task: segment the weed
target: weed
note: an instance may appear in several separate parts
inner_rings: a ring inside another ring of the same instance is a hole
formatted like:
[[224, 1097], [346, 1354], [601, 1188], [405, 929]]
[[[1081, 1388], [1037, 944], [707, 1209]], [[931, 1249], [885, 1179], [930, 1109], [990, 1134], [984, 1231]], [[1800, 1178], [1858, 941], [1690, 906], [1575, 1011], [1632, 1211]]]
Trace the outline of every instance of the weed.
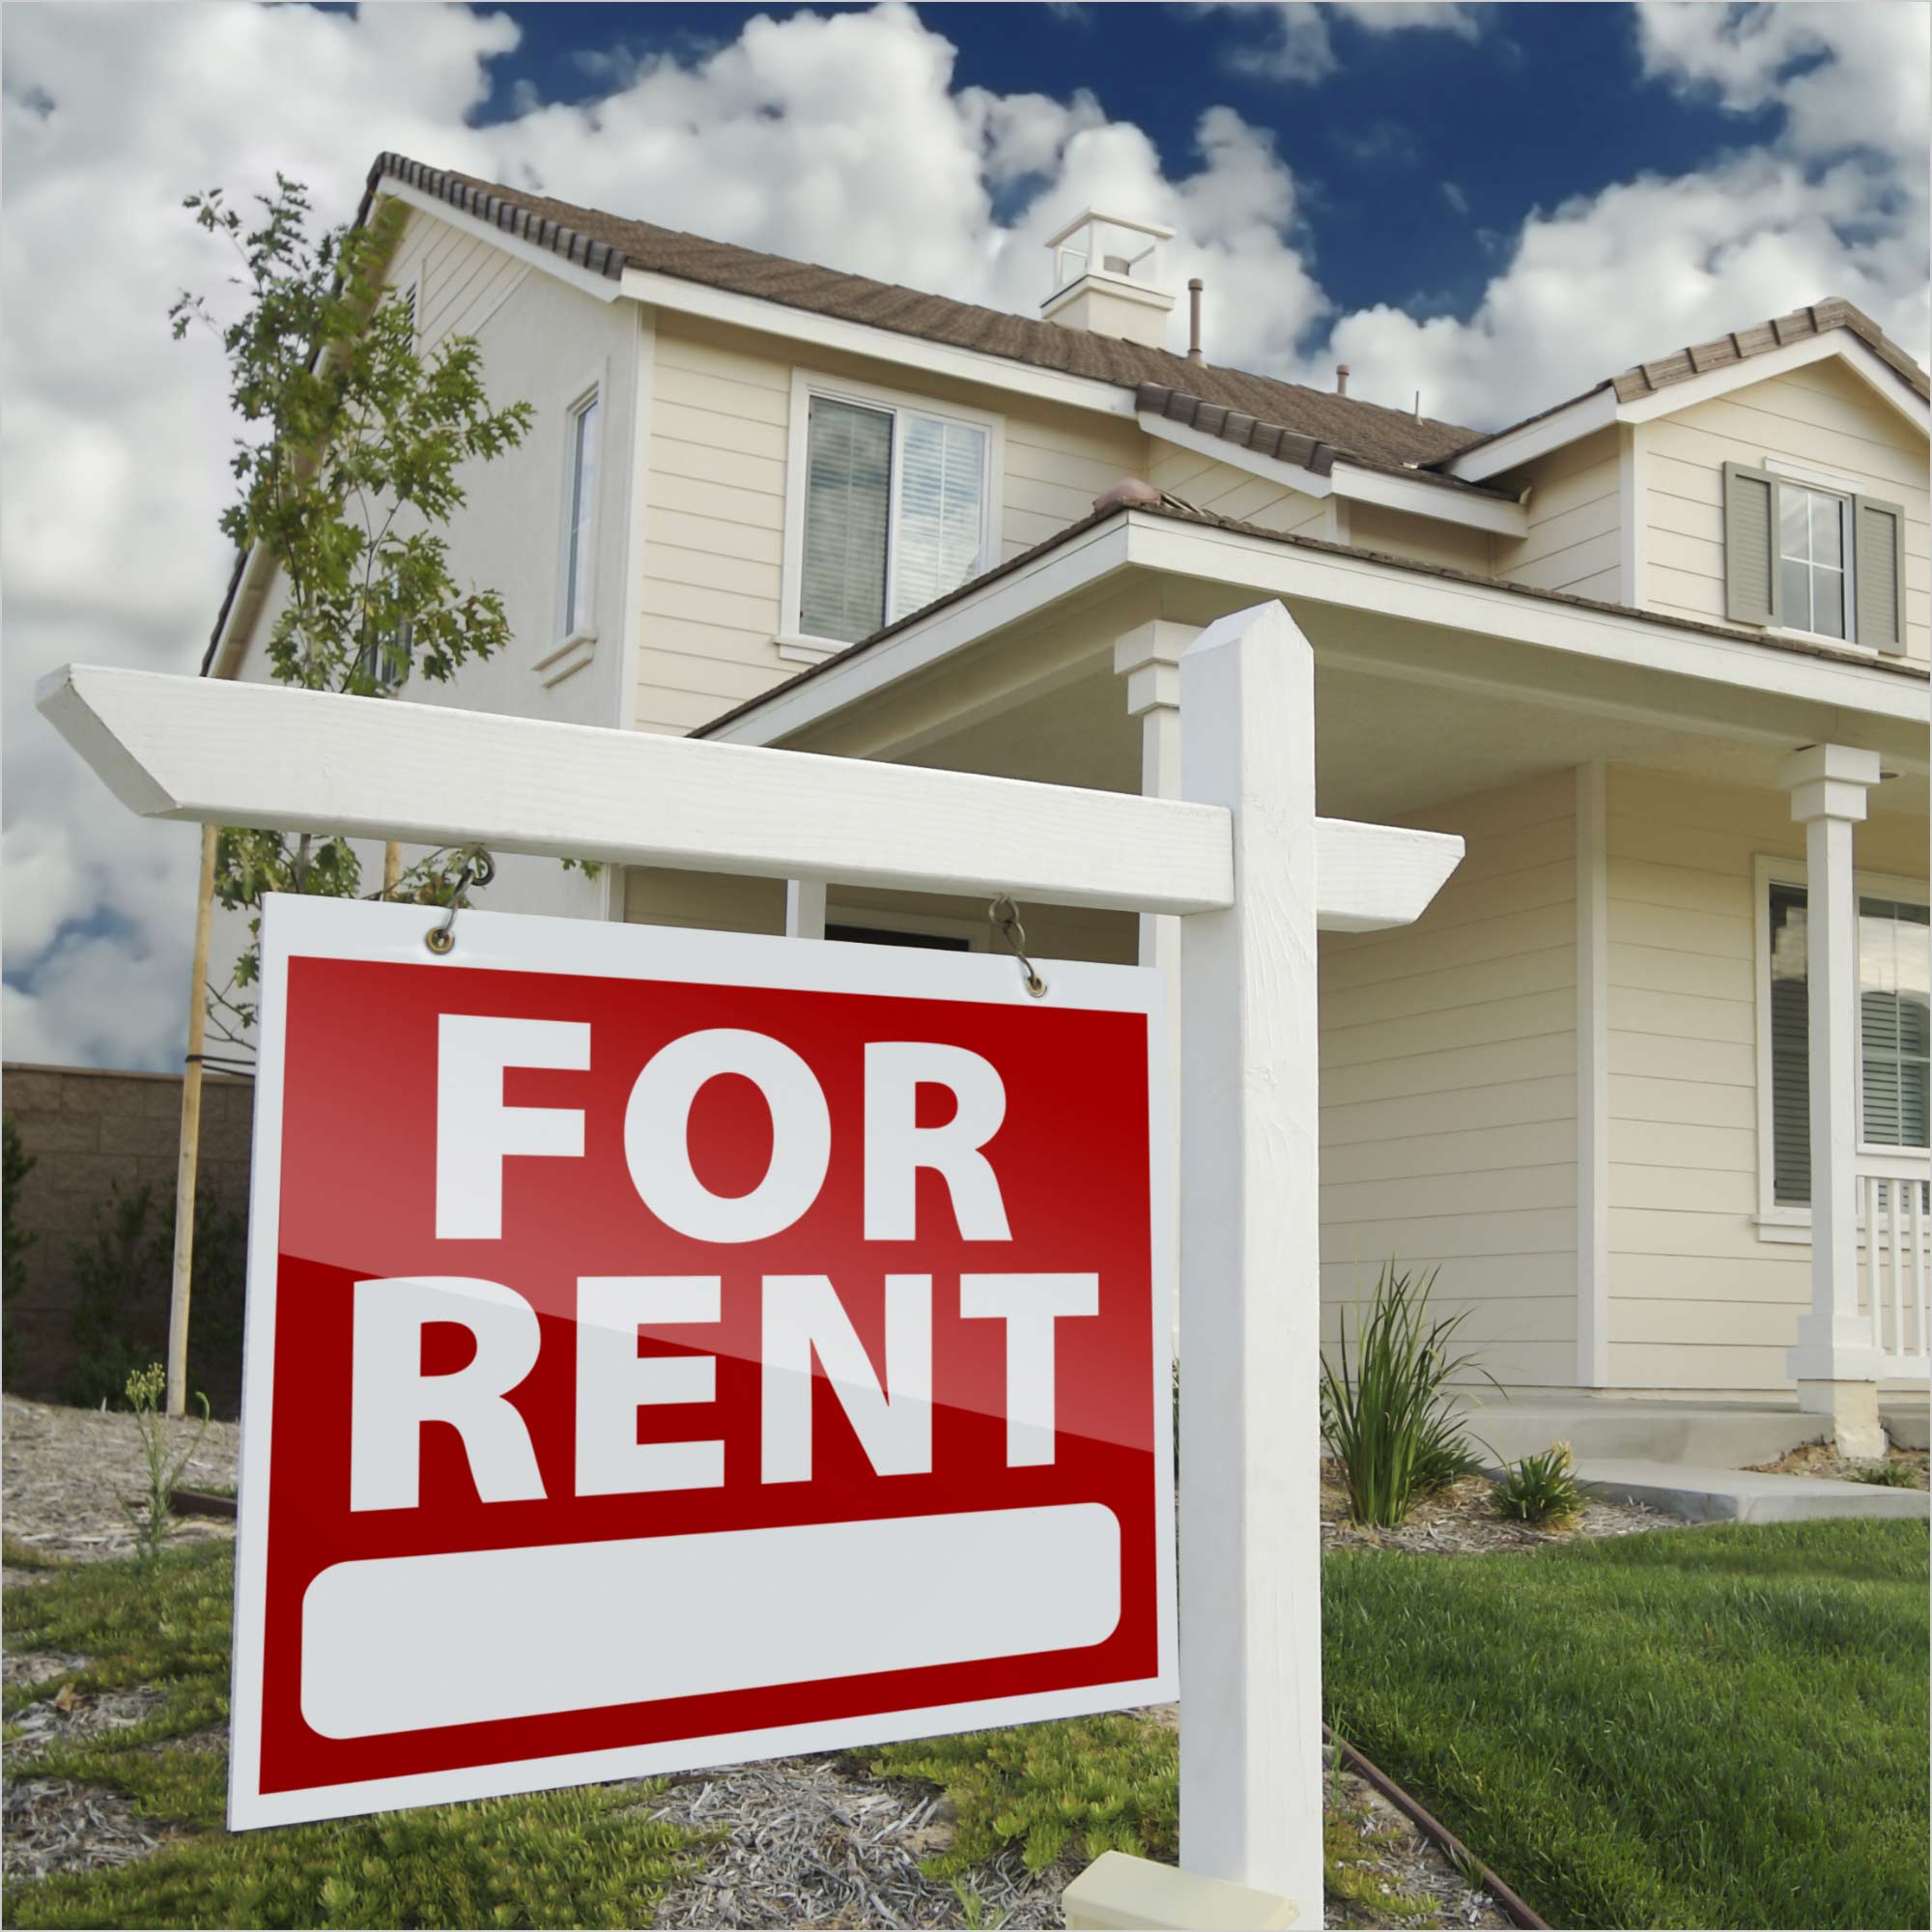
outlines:
[[1851, 1480], [1872, 1486], [1902, 1489], [1916, 1489], [1921, 1487], [1916, 1470], [1907, 1463], [1887, 1461], [1852, 1470]]
[[177, 1452], [170, 1447], [168, 1422], [163, 1404], [167, 1374], [158, 1362], [128, 1374], [126, 1392], [140, 1438], [147, 1474], [147, 1492], [138, 1510], [124, 1500], [122, 1505], [136, 1532], [139, 1556], [150, 1561], [160, 1552], [173, 1520], [173, 1494], [179, 1477], [199, 1447], [210, 1422], [208, 1397], [198, 1396], [202, 1413], [200, 1425], [186, 1448]]
[[1495, 1505], [1503, 1515], [1534, 1525], [1562, 1525], [1582, 1512], [1584, 1499], [1574, 1479], [1572, 1451], [1568, 1443], [1558, 1442], [1546, 1451], [1525, 1457], [1506, 1470], [1495, 1490]]

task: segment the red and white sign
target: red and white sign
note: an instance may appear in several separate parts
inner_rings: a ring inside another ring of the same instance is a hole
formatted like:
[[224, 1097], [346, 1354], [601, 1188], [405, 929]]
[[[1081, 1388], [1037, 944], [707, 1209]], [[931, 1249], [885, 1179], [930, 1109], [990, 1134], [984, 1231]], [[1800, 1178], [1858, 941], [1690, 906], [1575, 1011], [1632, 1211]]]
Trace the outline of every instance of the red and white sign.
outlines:
[[1054, 962], [1037, 1001], [1009, 956], [462, 913], [446, 958], [427, 952], [423, 909], [278, 896], [267, 908], [250, 1241], [229, 1824], [240, 1829], [1113, 1709], [1175, 1696], [1167, 1208], [1152, 1158], [1167, 1137], [1157, 975], [1135, 968]]

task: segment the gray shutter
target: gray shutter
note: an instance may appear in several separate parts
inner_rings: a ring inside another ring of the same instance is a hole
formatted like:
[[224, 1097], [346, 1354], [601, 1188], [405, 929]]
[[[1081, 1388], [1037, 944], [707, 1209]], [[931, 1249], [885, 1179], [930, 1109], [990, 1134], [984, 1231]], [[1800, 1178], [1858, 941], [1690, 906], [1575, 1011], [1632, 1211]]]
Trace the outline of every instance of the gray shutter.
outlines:
[[1776, 479], [1767, 472], [1728, 463], [1723, 465], [1723, 494], [1725, 612], [1731, 621], [1766, 626], [1774, 620], [1777, 604]]
[[1899, 506], [1861, 497], [1854, 497], [1856, 630], [1857, 640], [1885, 652], [1899, 653], [1905, 649], [1902, 603], [1903, 588], [1902, 514]]

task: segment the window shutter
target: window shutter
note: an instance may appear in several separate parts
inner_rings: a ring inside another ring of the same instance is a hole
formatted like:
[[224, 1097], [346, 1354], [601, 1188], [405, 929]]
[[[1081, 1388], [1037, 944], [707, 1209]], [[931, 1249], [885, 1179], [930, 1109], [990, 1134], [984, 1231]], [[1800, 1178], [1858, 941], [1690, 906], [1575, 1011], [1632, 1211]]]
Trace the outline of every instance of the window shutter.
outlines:
[[1776, 611], [1776, 482], [1768, 472], [1727, 463], [1723, 467], [1723, 491], [1725, 613], [1731, 621], [1765, 626], [1773, 621]]
[[855, 641], [871, 634], [884, 622], [888, 522], [893, 423], [891, 413], [815, 396], [810, 404], [800, 627], [809, 636]]
[[1902, 530], [1903, 519], [1900, 507], [1861, 497], [1854, 498], [1856, 630], [1857, 641], [1886, 652], [1898, 653], [1904, 651]]

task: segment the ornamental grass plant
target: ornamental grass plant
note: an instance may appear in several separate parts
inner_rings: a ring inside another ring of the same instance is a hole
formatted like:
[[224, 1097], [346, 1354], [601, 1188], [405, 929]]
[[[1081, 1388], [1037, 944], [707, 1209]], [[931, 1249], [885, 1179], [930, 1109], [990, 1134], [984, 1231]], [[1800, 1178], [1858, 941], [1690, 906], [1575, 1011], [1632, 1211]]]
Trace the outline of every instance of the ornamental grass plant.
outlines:
[[1341, 1465], [1351, 1515], [1359, 1523], [1393, 1528], [1405, 1520], [1414, 1500], [1478, 1466], [1454, 1414], [1451, 1384], [1480, 1375], [1472, 1351], [1455, 1350], [1455, 1339], [1469, 1311], [1432, 1320], [1429, 1304], [1437, 1270], [1399, 1270], [1393, 1259], [1383, 1266], [1368, 1308], [1357, 1310], [1355, 1339], [1351, 1348], [1348, 1313], [1344, 1309], [1332, 1362], [1324, 1358], [1321, 1371], [1321, 1428], [1326, 1446]]

